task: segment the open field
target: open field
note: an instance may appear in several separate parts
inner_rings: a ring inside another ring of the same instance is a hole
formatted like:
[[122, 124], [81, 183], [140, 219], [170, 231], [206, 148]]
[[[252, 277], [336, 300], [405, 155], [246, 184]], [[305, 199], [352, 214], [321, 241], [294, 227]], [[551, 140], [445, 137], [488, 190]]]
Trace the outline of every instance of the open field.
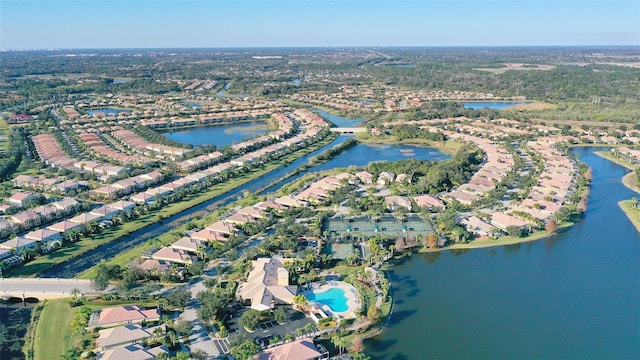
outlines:
[[633, 208], [634, 202], [633, 200], [625, 200], [618, 202], [618, 204], [636, 228], [639, 233], [640, 231], [640, 210]]
[[170, 204], [158, 211], [146, 214], [132, 221], [111, 228], [99, 234], [84, 238], [77, 242], [71, 244], [56, 251], [37, 258], [29, 263], [15, 268], [10, 271], [9, 276], [20, 276], [33, 277], [44, 272], [55, 265], [72, 259], [99, 246], [110, 242], [152, 224], [181, 212], [215, 197], [219, 196], [245, 184], [254, 179], [262, 176], [280, 167], [325, 145], [333, 140], [333, 136], [329, 136], [320, 142], [295, 152], [225, 182], [214, 185], [206, 191], [188, 195], [181, 201]]
[[516, 105], [513, 109], [518, 111], [523, 110], [532, 111], [550, 109], [555, 108], [558, 106], [553, 104], [537, 101], [527, 104], [520, 104]]
[[[615, 122], [593, 121], [567, 120], [547, 119], [535, 118], [531, 121], [545, 124], [546, 125], [552, 126], [556, 124], [563, 125], [569, 125], [573, 127], [579, 127], [582, 125], [601, 127], [617, 127], [621, 125], [629, 126], [629, 123]], [[592, 145], [598, 146], [601, 144], [593, 144]]]
[[441, 151], [446, 154], [455, 155], [464, 144], [461, 142], [449, 140], [444, 142], [421, 139], [397, 140], [391, 137], [374, 137], [367, 134], [359, 133], [355, 137], [363, 143], [370, 144], [400, 145], [409, 145], [431, 147]]
[[36, 326], [34, 341], [34, 360], [40, 360], [59, 359], [70, 346], [73, 339], [71, 339], [71, 329], [70, 324], [76, 309], [70, 307], [68, 299], [46, 300]]
[[556, 67], [553, 65], [537, 64], [515, 63], [506, 63], [503, 67], [495, 68], [475, 68], [474, 70], [480, 71], [489, 72], [493, 74], [502, 74], [509, 70], [520, 71], [537, 70], [541, 70], [546, 71], [554, 69]]

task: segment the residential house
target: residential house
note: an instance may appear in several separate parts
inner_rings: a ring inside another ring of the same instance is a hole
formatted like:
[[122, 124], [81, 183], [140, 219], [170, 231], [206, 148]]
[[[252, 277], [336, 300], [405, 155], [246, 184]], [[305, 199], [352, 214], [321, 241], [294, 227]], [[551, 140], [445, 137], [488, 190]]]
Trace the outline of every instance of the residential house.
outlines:
[[154, 330], [158, 328], [163, 330], [162, 333], [164, 333], [164, 328], [162, 327], [146, 328], [139, 324], [132, 324], [104, 329], [99, 331], [99, 335], [96, 340], [99, 349], [103, 351], [108, 349], [124, 345], [135, 344], [140, 342], [145, 339], [152, 337]]
[[131, 305], [127, 306], [121, 306], [101, 309], [99, 316], [95, 324], [90, 324], [90, 326], [98, 326], [103, 328], [139, 323], [143, 321], [150, 322], [159, 321], [161, 315], [159, 309], [143, 309], [136, 305]]
[[100, 358], [100, 360], [146, 360], [157, 359], [161, 353], [168, 353], [168, 349], [164, 346], [162, 346], [151, 348], [145, 348], [139, 344], [134, 344], [123, 347], [117, 347], [105, 351]]
[[329, 352], [323, 347], [316, 346], [311, 338], [307, 338], [287, 343], [266, 349], [254, 355], [252, 359], [261, 360], [312, 360], [329, 359]]
[[297, 286], [289, 284], [289, 272], [284, 266], [284, 262], [282, 259], [270, 258], [260, 258], [252, 262], [252, 268], [245, 282], [241, 283], [237, 289], [236, 296], [240, 301], [251, 303], [251, 308], [260, 311], [271, 309], [277, 300], [292, 305], [294, 296], [297, 294]]
[[24, 206], [31, 201], [36, 201], [39, 197], [39, 196], [33, 193], [27, 192], [18, 192], [14, 194], [8, 199], [9, 203], [15, 206], [22, 207]]
[[193, 256], [187, 252], [183, 250], [170, 247], [164, 247], [151, 255], [151, 259], [167, 261], [172, 263], [187, 264], [191, 264], [197, 262], [197, 257]]

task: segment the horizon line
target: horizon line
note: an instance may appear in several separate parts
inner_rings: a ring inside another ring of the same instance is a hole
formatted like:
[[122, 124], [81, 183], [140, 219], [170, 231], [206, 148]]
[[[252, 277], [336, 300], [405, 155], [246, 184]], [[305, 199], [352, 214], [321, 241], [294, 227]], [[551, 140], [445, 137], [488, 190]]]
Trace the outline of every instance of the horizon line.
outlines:
[[640, 44], [631, 45], [629, 44], [615, 44], [611, 45], [595, 44], [565, 45], [550, 45], [548, 44], [544, 45], [348, 45], [296, 46], [223, 46], [169, 47], [67, 47], [17, 48], [0, 48], [0, 52], [19, 51], [50, 51], [73, 50], [176, 50], [197, 49], [201, 50], [212, 49], [326, 49], [349, 48], [357, 49], [380, 48], [396, 49], [411, 48], [583, 48], [587, 47], [608, 48], [631, 48], [635, 47], [640, 49]]

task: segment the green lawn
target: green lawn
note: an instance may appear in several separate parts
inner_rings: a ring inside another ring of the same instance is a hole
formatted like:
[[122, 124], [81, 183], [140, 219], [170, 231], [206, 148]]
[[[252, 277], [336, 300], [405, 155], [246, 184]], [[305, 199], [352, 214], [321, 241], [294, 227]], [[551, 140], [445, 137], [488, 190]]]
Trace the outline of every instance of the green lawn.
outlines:
[[[34, 341], [34, 360], [40, 360], [59, 359], [66, 351], [74, 346], [70, 325], [74, 315], [79, 307], [72, 308], [69, 304], [69, 298], [63, 299], [47, 300], [44, 304], [36, 325]], [[153, 307], [158, 305], [154, 302], [111, 301], [109, 302], [90, 302], [84, 303], [94, 311], [109, 307], [130, 305], [134, 304], [146, 307]]]
[[400, 145], [409, 145], [429, 147], [437, 149], [446, 154], [455, 155], [464, 144], [461, 142], [453, 140], [449, 140], [442, 142], [423, 139], [419, 139], [397, 140], [392, 136], [379, 137], [364, 133], [356, 133], [356, 138], [363, 143], [370, 144]]
[[629, 219], [640, 233], [640, 210], [633, 208], [633, 205], [634, 201], [632, 200], [624, 200], [626, 201], [622, 201], [618, 202], [618, 204], [625, 213]]
[[609, 160], [619, 165], [626, 167], [626, 168], [634, 170], [634, 169], [638, 167], [622, 159], [615, 156], [610, 152], [606, 151], [596, 151], [595, 153], [600, 156]]
[[55, 300], [48, 300], [44, 305], [36, 326], [34, 342], [34, 360], [40, 360], [59, 359], [72, 344], [70, 324], [76, 309], [70, 307], [68, 299], [57, 299]]
[[[455, 244], [442, 248], [431, 250], [433, 249], [421, 249], [420, 252], [434, 252], [446, 250], [463, 249], [486, 248], [484, 247], [502, 246], [518, 244], [543, 239], [554, 235], [549, 235], [544, 229], [531, 234], [528, 236], [524, 237], [504, 236], [497, 239], [489, 238], [474, 240], [468, 243], [463, 243]], [[558, 232], [562, 232], [565, 231], [573, 225], [573, 222], [562, 222], [558, 227]]]
[[8, 125], [4, 119], [0, 118], [0, 153], [6, 152], [8, 150], [9, 142], [9, 129]]

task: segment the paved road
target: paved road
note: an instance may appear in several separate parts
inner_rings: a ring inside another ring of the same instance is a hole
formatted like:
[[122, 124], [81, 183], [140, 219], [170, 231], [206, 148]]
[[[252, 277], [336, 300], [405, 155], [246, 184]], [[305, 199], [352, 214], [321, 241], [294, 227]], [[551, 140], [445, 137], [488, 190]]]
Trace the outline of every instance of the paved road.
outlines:
[[31, 278], [2, 278], [0, 281], [0, 296], [13, 296], [22, 297], [23, 292], [28, 297], [37, 297], [46, 298], [47, 295], [54, 296], [71, 296], [71, 291], [75, 288], [79, 289], [81, 294], [94, 293], [96, 292], [92, 285], [90, 280], [70, 279]]
[[204, 323], [198, 318], [197, 314], [200, 304], [196, 298], [196, 295], [201, 291], [206, 290], [203, 279], [207, 277], [203, 275], [203, 278], [192, 284], [187, 285], [186, 289], [191, 292], [192, 298], [188, 305], [178, 318], [181, 320], [187, 320], [192, 322], [193, 327], [190, 335], [189, 336], [190, 350], [193, 351], [199, 349], [213, 357], [221, 355], [217, 347], [215, 347], [210, 336], [209, 335]]

